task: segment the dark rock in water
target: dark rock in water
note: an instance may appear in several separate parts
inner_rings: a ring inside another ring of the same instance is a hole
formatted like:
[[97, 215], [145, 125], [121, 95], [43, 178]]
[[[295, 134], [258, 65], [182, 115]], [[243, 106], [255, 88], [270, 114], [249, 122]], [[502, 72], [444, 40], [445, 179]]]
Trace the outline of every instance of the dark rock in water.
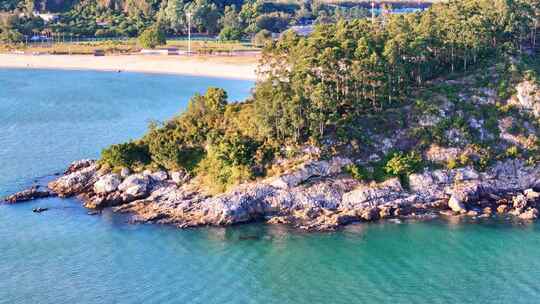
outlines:
[[48, 197], [54, 195], [53, 193], [52, 193], [48, 190], [41, 190], [38, 186], [34, 186], [26, 190], [19, 192], [7, 197], [4, 200], [8, 203], [15, 203], [33, 200], [35, 199]]
[[35, 208], [31, 210], [35, 213], [41, 213], [48, 210], [48, 208], [44, 208], [40, 207], [39, 208]]

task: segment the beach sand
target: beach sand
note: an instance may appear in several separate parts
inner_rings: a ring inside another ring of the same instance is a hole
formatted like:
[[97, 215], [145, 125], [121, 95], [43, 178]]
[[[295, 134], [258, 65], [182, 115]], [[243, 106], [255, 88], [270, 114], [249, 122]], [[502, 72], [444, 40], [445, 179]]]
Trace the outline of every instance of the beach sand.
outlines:
[[180, 56], [152, 55], [114, 55], [98, 57], [87, 55], [34, 55], [12, 54], [0, 54], [0, 68], [59, 69], [84, 70], [116, 71], [175, 74], [227, 78], [249, 80], [256, 80], [257, 56], [227, 57], [194, 56], [190, 57]]

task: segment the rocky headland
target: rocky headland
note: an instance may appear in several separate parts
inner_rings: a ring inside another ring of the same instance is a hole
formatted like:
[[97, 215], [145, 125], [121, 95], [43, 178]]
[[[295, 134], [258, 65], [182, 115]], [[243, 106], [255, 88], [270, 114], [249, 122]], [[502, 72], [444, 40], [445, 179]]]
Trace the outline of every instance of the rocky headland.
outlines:
[[13, 203], [53, 195], [61, 197], [78, 197], [88, 209], [112, 208], [116, 212], [131, 213], [133, 222], [146, 223], [170, 224], [182, 228], [209, 225], [221, 226], [256, 221], [265, 221], [270, 224], [286, 224], [311, 231], [322, 231], [333, 230], [348, 223], [393, 219], [456, 217], [486, 218], [499, 216], [512, 217], [521, 220], [534, 220], [539, 216], [540, 192], [540, 166], [528, 166], [521, 160], [509, 160], [497, 163], [484, 172], [478, 172], [470, 167], [454, 169], [429, 170], [409, 176], [409, 184], [405, 188], [397, 177], [378, 183], [361, 183], [343, 172], [343, 168], [352, 162], [347, 158], [336, 157], [329, 160], [309, 161], [284, 174], [259, 181], [240, 185], [225, 193], [213, 196], [206, 195], [198, 189], [196, 181], [183, 172], [149, 171], [132, 174], [127, 169], [117, 174], [101, 168], [95, 160], [85, 160], [74, 162], [62, 176], [48, 184], [48, 189], [32, 188], [5, 198], [6, 202]]
[[[63, 174], [45, 185], [35, 186], [5, 198], [5, 203], [17, 203], [50, 196], [76, 197], [82, 201], [85, 207], [94, 210], [109, 208], [116, 212], [129, 213], [133, 223], [171, 224], [181, 228], [211, 225], [219, 226], [261, 221], [271, 224], [285, 224], [311, 231], [329, 231], [350, 223], [375, 221], [385, 219], [419, 219], [467, 217], [474, 218], [506, 217], [525, 222], [538, 219], [540, 204], [540, 164], [537, 160], [538, 126], [540, 98], [538, 85], [530, 81], [522, 81], [517, 85], [515, 94], [501, 106], [497, 103], [500, 98], [493, 89], [476, 89], [471, 86], [471, 80], [464, 78], [443, 83], [463, 88], [453, 99], [443, 94], [435, 94], [430, 102], [435, 110], [424, 109], [425, 105], [420, 103], [404, 107], [401, 114], [408, 122], [407, 127], [388, 126], [378, 133], [372, 128], [366, 131], [372, 140], [362, 147], [363, 153], [347, 153], [355, 149], [353, 142], [331, 156], [322, 156], [320, 147], [303, 146], [295, 157], [274, 160], [275, 164], [285, 164], [280, 172], [236, 185], [217, 195], [206, 190], [200, 179], [184, 170], [132, 170], [128, 168], [112, 168], [94, 160], [82, 160], [72, 163]], [[384, 180], [360, 178], [351, 174], [350, 166], [363, 167], [373, 175], [374, 167], [393, 150], [413, 150], [422, 147], [420, 156], [426, 166], [405, 176], [385, 176]], [[488, 112], [482, 109], [498, 109], [511, 105], [515, 111], [499, 110]], [[485, 156], [491, 149], [502, 151], [497, 155]], [[382, 113], [380, 119], [381, 123], [392, 120], [387, 118]]]

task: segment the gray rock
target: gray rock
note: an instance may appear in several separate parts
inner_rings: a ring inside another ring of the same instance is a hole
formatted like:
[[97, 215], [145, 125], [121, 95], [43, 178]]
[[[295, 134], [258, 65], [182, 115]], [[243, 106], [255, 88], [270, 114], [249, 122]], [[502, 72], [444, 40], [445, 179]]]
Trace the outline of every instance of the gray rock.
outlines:
[[184, 173], [179, 171], [170, 171], [169, 174], [173, 182], [177, 184], [177, 185], [181, 185], [184, 181]]
[[120, 174], [121, 177], [124, 178], [128, 177], [131, 173], [131, 170], [128, 168], [125, 167], [121, 169]]
[[466, 209], [464, 204], [462, 200], [459, 196], [453, 195], [452, 195], [449, 200], [448, 203], [448, 207], [453, 211], [458, 213], [462, 213], [466, 212]]
[[406, 196], [398, 178], [392, 178], [382, 183], [374, 185], [361, 185], [352, 191], [343, 194], [341, 205], [343, 209], [356, 209], [379, 205]]
[[517, 216], [521, 219], [526, 220], [534, 220], [538, 218], [539, 211], [535, 208], [529, 208], [529, 209], [522, 213]]
[[72, 173], [91, 166], [96, 164], [96, 162], [95, 160], [87, 159], [82, 159], [84, 160], [80, 160], [72, 162], [65, 171], [64, 174], [65, 175]]
[[336, 157], [329, 161], [322, 161], [310, 162], [303, 165], [297, 170], [291, 173], [280, 176], [269, 181], [270, 185], [276, 188], [285, 189], [294, 187], [304, 182], [313, 177], [325, 177], [340, 173], [343, 167], [353, 162], [347, 158]]
[[529, 111], [536, 117], [540, 117], [540, 89], [536, 83], [527, 80], [520, 83], [516, 86], [518, 106], [524, 109]]
[[149, 175], [147, 175], [143, 174], [136, 174], [128, 176], [118, 187], [118, 190], [122, 192], [132, 199], [135, 198], [141, 198], [147, 196], [150, 190], [150, 180]]
[[538, 201], [540, 198], [540, 192], [537, 192], [532, 189], [529, 188], [524, 191], [524, 193], [528, 201]]
[[39, 186], [34, 186], [30, 188], [20, 192], [16, 193], [5, 198], [4, 199], [5, 202], [10, 203], [15, 203], [28, 201], [40, 198], [44, 198], [53, 195], [49, 190], [40, 188]]
[[162, 182], [168, 179], [168, 175], [167, 172], [163, 171], [158, 171], [151, 174], [150, 175], [151, 179], [157, 182]]
[[49, 189], [56, 193], [61, 197], [66, 197], [75, 195], [81, 193], [90, 189], [92, 189], [94, 183], [98, 180], [99, 176], [97, 169], [97, 165], [94, 164], [63, 176], [53, 181], [48, 184]]
[[462, 168], [456, 169], [452, 172], [456, 175], [454, 175], [454, 181], [458, 181], [459, 182], [473, 180], [478, 180], [480, 176], [479, 175], [472, 167], [465, 167], [467, 168]]
[[450, 160], [455, 159], [457, 159], [461, 152], [462, 151], [458, 148], [453, 147], [447, 148], [432, 144], [428, 150], [425, 153], [427, 160], [437, 163], [446, 163]]
[[117, 174], [111, 173], [113, 174], [107, 174], [99, 178], [93, 187], [96, 194], [106, 194], [117, 190], [121, 182], [120, 176]]

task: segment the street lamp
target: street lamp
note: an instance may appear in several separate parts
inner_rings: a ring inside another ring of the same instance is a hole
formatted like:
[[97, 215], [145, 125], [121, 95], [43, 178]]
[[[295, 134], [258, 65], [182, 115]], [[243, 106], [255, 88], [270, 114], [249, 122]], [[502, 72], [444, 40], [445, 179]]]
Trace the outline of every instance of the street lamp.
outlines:
[[191, 52], [191, 18], [192, 14], [191, 12], [187, 12], [186, 15], [188, 19], [188, 56], [190, 56]]

